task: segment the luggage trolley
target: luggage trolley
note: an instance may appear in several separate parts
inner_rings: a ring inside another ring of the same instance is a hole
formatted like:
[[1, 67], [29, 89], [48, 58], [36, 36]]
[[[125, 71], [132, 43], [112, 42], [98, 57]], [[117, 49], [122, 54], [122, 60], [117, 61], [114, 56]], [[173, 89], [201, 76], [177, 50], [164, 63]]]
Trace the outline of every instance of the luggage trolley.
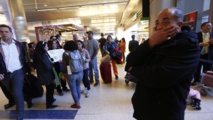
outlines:
[[[213, 68], [212, 70], [213, 66], [211, 66], [211, 70], [207, 71], [206, 72], [201, 74], [201, 83], [198, 84], [198, 87], [201, 89], [199, 90], [202, 96], [206, 96], [209, 95], [213, 96]], [[213, 61], [210, 60], [200, 59], [200, 61], [211, 64], [212, 65], [213, 65]]]

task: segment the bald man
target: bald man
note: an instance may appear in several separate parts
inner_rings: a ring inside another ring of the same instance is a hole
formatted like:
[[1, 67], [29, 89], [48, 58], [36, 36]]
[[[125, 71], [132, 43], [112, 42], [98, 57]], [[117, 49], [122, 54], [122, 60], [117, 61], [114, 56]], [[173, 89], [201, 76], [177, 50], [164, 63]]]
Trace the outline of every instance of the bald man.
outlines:
[[77, 42], [78, 40], [78, 35], [77, 34], [73, 34], [73, 41]]
[[149, 39], [139, 46], [129, 54], [127, 63], [126, 70], [136, 77], [138, 80], [136, 84], [136, 88], [132, 100], [134, 111], [134, 117], [139, 120], [184, 120], [184, 113], [186, 106], [186, 100], [189, 90], [192, 77], [195, 71], [199, 61], [199, 48], [198, 41], [196, 33], [191, 32], [186, 30], [182, 31], [180, 29], [183, 23], [183, 16], [182, 11], [176, 8], [168, 8], [161, 11], [158, 16], [156, 21], [156, 25]]

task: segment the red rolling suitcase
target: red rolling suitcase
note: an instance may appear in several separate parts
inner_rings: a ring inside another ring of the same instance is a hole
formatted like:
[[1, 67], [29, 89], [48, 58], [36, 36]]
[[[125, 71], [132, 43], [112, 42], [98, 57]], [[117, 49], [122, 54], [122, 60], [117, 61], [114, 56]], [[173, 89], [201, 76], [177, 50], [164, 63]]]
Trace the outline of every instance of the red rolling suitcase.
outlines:
[[105, 83], [111, 83], [112, 81], [111, 67], [110, 62], [105, 62], [107, 63], [101, 63], [100, 66], [100, 70], [102, 79], [104, 82]]

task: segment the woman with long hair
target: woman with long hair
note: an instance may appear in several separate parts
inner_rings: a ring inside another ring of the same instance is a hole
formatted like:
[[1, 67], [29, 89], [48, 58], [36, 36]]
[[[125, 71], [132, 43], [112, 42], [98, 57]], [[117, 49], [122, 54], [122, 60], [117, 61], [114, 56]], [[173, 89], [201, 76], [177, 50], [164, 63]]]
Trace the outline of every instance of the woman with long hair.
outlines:
[[84, 61], [83, 68], [84, 69], [83, 72], [84, 73], [83, 78], [83, 82], [85, 89], [81, 92], [85, 94], [85, 97], [89, 97], [90, 93], [89, 91], [90, 89], [90, 82], [88, 78], [89, 65], [90, 57], [89, 53], [88, 52], [85, 48], [83, 41], [79, 40], [77, 41], [78, 49], [80, 52], [82, 56]]
[[115, 77], [116, 81], [118, 78], [118, 73], [116, 64], [116, 60], [113, 55], [113, 53], [115, 49], [117, 46], [115, 42], [113, 41], [111, 35], [108, 35], [107, 37], [107, 41], [104, 47], [104, 49], [110, 53], [111, 60], [112, 64], [113, 70]]
[[47, 43], [42, 41], [39, 41], [36, 46], [36, 47], [33, 60], [34, 61], [34, 65], [36, 69], [38, 79], [41, 83], [41, 84], [46, 86], [46, 106], [47, 110], [49, 108], [51, 109], [57, 107], [57, 105], [53, 105], [53, 102], [57, 99], [54, 99], [53, 95], [55, 86], [54, 81], [55, 77], [53, 69], [53, 64], [50, 57], [47, 52], [48, 48]]
[[[61, 85], [57, 85], [56, 88], [57, 91], [60, 96], [63, 96], [63, 92], [64, 91], [69, 91], [69, 90], [66, 86], [66, 80], [65, 80], [61, 78], [60, 81]], [[49, 50], [60, 49], [60, 46], [58, 44], [56, 39], [54, 39], [52, 40], [47, 42], [48, 44], [48, 46]], [[61, 72], [62, 62], [63, 61], [56, 61], [58, 62], [54, 62], [54, 67], [56, 71], [58, 76], [59, 76], [60, 72]], [[63, 91], [62, 92], [62, 89], [63, 89]], [[62, 88], [61, 90], [61, 86]]]

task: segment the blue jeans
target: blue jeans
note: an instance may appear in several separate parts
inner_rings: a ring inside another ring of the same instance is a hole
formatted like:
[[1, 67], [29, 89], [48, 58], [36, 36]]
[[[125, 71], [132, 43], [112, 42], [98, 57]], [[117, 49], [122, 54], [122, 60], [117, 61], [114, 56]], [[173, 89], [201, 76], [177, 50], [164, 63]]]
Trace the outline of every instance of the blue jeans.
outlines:
[[81, 72], [69, 75], [68, 76], [68, 83], [71, 90], [71, 94], [73, 98], [75, 103], [78, 104], [79, 104], [81, 95], [81, 87], [80, 89], [81, 82], [83, 78], [83, 71]]
[[5, 75], [5, 79], [2, 82], [4, 86], [5, 84], [5, 86], [10, 92], [13, 96], [15, 100], [16, 106], [16, 110], [18, 115], [22, 115], [24, 111], [24, 103], [23, 90], [22, 92], [23, 88], [24, 78], [24, 74], [23, 69], [20, 69], [15, 71], [12, 73], [7, 73], [9, 74]]
[[91, 82], [95, 81], [93, 79], [93, 70], [95, 74], [95, 79], [96, 83], [99, 83], [99, 74], [97, 60], [97, 55], [94, 59], [89, 62], [89, 74], [90, 82]]

